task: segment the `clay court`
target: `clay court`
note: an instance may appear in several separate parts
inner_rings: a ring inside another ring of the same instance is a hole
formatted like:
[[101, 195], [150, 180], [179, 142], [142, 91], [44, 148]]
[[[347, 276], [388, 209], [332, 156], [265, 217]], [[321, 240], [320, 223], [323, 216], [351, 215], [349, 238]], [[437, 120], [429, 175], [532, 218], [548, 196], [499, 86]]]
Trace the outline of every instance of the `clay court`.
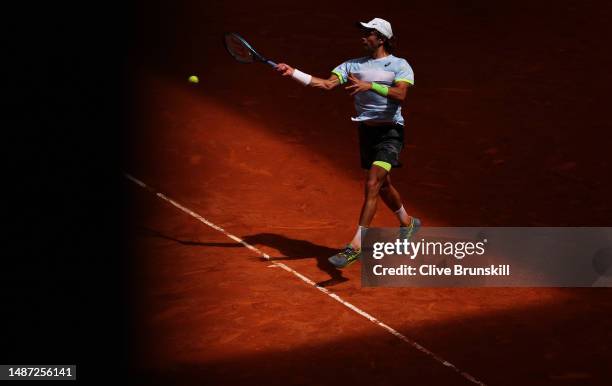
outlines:
[[[130, 118], [125, 155], [129, 279], [132, 326], [130, 341], [133, 375], [146, 384], [201, 385], [396, 385], [609, 385], [612, 338], [612, 291], [600, 288], [360, 288], [360, 262], [340, 272], [326, 260], [353, 235], [362, 200], [363, 181], [351, 99], [341, 88], [328, 92], [305, 88], [260, 64], [243, 65], [232, 60], [222, 47], [223, 32], [243, 33], [263, 54], [323, 78], [343, 60], [363, 55], [354, 22], [379, 16], [391, 21], [399, 41], [397, 56], [407, 58], [415, 72], [415, 83], [403, 107], [408, 142], [401, 156], [404, 167], [391, 171], [394, 183], [403, 196], [407, 210], [429, 226], [609, 226], [612, 216], [610, 171], [610, 117], [607, 113], [610, 55], [598, 40], [611, 13], [603, 2], [489, 2], [483, 1], [387, 2], [379, 9], [366, 2], [338, 4], [317, 1], [302, 5], [267, 2], [200, 3], [191, 1], [146, 7], [139, 19], [129, 61]], [[373, 226], [396, 226], [396, 218], [380, 204]], [[193, 73], [201, 79], [197, 86], [186, 81]]]

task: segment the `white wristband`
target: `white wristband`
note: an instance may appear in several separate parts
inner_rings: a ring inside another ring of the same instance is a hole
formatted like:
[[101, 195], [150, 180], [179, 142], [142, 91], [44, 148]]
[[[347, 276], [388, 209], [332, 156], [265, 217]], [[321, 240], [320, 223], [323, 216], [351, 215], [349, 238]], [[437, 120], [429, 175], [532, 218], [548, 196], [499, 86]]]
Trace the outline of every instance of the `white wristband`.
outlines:
[[311, 75], [302, 72], [295, 68], [291, 76], [296, 80], [302, 84], [306, 86], [306, 85], [310, 84], [312, 77]]

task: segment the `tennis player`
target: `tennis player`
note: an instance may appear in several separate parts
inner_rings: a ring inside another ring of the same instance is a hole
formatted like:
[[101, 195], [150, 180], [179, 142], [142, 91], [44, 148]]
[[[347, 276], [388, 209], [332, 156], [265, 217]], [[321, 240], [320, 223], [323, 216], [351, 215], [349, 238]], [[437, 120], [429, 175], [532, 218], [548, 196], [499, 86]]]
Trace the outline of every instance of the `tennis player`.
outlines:
[[379, 18], [375, 18], [366, 23], [362, 22], [357, 24], [362, 32], [362, 42], [368, 53], [367, 56], [349, 60], [336, 67], [328, 79], [317, 78], [281, 62], [275, 68], [285, 76], [289, 76], [304, 85], [326, 90], [330, 90], [341, 84], [347, 84], [346, 88], [354, 98], [356, 116], [350, 119], [358, 123], [361, 163], [361, 167], [367, 170], [365, 184], [365, 198], [360, 214], [358, 227], [352, 240], [337, 254], [328, 259], [337, 268], [343, 268], [361, 258], [361, 235], [369, 226], [376, 212], [378, 197], [394, 212], [400, 222], [400, 237], [408, 238], [417, 231], [421, 224], [419, 219], [409, 215], [404, 208], [399, 193], [391, 184], [390, 172], [393, 167], [400, 167], [399, 155], [403, 147], [404, 135], [404, 120], [401, 113], [401, 104], [405, 99], [408, 88], [414, 84], [414, 74], [407, 61], [392, 54], [395, 41], [390, 22]]

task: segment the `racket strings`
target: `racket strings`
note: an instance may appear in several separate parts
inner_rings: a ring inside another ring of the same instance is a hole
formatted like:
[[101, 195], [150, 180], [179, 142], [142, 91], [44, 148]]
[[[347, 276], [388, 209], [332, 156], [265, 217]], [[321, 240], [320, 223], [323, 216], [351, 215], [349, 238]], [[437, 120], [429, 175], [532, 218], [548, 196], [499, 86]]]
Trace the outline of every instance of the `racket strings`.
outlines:
[[251, 51], [247, 48], [241, 40], [232, 34], [225, 35], [225, 40], [226, 46], [230, 54], [237, 60], [244, 63], [249, 63], [254, 61], [253, 55]]

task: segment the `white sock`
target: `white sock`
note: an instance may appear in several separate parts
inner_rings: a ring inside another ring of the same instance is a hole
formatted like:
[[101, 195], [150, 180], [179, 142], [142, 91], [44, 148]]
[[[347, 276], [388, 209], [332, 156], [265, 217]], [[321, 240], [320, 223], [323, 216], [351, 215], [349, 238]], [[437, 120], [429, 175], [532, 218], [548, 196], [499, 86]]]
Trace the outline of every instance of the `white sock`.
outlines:
[[358, 226], [357, 230], [352, 241], [351, 240], [350, 244], [354, 249], [359, 250], [361, 249], [361, 231], [366, 229], [366, 228], [362, 226]]
[[411, 220], [411, 218], [407, 213], [403, 206], [403, 204], [398, 210], [394, 212], [401, 224], [410, 224]]

